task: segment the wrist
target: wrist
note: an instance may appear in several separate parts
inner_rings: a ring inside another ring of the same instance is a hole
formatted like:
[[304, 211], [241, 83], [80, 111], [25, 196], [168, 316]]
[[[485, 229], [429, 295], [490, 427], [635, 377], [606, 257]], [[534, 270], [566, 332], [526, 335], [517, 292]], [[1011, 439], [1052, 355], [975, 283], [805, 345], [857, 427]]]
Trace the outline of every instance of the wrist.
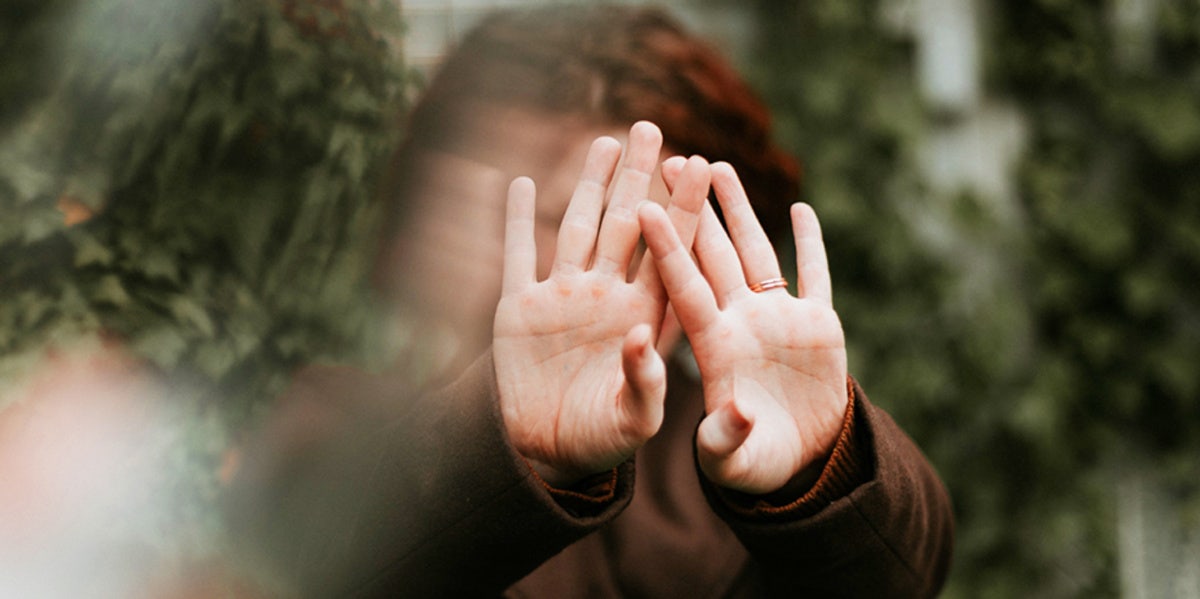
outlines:
[[859, 401], [854, 380], [847, 376], [847, 392], [848, 398], [839, 433], [832, 449], [824, 459], [816, 461], [805, 468], [779, 490], [765, 494], [751, 494], [725, 488], [716, 487], [717, 495], [736, 512], [749, 517], [802, 517], [815, 513], [827, 505], [848, 494], [869, 477], [870, 460], [862, 432], [858, 423]]

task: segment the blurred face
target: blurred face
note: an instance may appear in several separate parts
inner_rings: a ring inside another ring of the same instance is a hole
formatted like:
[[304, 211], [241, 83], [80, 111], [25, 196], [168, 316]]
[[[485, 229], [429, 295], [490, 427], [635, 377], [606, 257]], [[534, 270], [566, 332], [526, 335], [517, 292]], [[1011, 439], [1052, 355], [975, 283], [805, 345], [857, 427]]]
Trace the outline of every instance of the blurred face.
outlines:
[[[535, 236], [539, 259], [539, 277], [546, 277], [553, 262], [558, 228], [573, 191], [591, 141], [604, 134], [625, 142], [628, 129], [600, 128], [566, 118], [538, 116], [524, 110], [481, 108], [469, 124], [469, 143], [460, 143], [451, 151], [425, 153], [417, 170], [421, 175], [405, 231], [394, 240], [384, 266], [404, 290], [398, 310], [418, 309], [425, 321], [419, 324], [433, 326], [450, 336], [451, 352], [469, 361], [490, 344], [494, 310], [499, 299], [503, 267], [504, 221], [507, 187], [513, 178], [523, 175], [533, 178], [538, 189]], [[665, 204], [668, 194], [658, 176], [650, 198]]]

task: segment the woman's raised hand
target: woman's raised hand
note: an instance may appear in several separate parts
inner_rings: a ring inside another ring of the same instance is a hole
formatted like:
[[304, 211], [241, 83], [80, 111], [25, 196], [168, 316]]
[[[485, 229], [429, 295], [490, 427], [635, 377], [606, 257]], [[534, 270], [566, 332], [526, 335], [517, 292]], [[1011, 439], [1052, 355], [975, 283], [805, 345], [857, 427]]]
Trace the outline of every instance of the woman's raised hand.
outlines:
[[[552, 270], [544, 281], [537, 280], [537, 250], [534, 244], [535, 186], [527, 177], [514, 180], [509, 190], [502, 295], [496, 312], [493, 349], [503, 419], [513, 445], [548, 483], [565, 485], [623, 462], [658, 430], [662, 420], [666, 369], [654, 346], [666, 305], [666, 294], [650, 260], [644, 260], [630, 281], [640, 233], [636, 207], [646, 200], [662, 146], [661, 132], [651, 123], [639, 122], [631, 128], [624, 160], [618, 169], [622, 146], [615, 139], [603, 137], [594, 142], [560, 227]], [[669, 227], [690, 238], [706, 199], [710, 176], [709, 164], [694, 156], [680, 168], [670, 204], [662, 217]]]
[[848, 403], [846, 355], [842, 328], [831, 303], [831, 282], [816, 214], [807, 205], [797, 204], [790, 210], [797, 252], [798, 297], [792, 297], [784, 286], [755, 291], [755, 283], [778, 281], [782, 273], [773, 249], [752, 210], [737, 175], [727, 163], [712, 165], [712, 182], [729, 230], [728, 236], [710, 206], [705, 205], [694, 239], [698, 268], [666, 215], [658, 206], [644, 205], [638, 210], [643, 232], [676, 314], [690, 342], [701, 373], [707, 413], [697, 432], [697, 452], [701, 469], [716, 485], [754, 494], [775, 492], [797, 477], [809, 475], [823, 464], [836, 442]]

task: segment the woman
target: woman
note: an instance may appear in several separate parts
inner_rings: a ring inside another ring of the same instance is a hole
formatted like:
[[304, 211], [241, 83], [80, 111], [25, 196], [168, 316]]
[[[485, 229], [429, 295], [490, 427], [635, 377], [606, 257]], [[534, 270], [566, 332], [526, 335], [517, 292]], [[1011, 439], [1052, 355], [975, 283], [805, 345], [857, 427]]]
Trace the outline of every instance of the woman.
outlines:
[[[301, 493], [282, 494], [298, 515], [328, 514], [315, 556], [297, 556], [293, 564], [324, 562], [327, 568], [307, 570], [308, 584], [364, 596], [485, 595], [540, 596], [929, 596], [937, 593], [948, 569], [953, 524], [946, 492], [918, 450], [848, 377], [841, 327], [832, 308], [829, 279], [815, 214], [800, 204], [790, 210], [798, 257], [798, 298], [788, 293], [773, 249], [750, 203], [771, 214], [795, 196], [797, 170], [768, 140], [766, 112], [722, 60], [659, 13], [638, 9], [574, 7], [497, 15], [484, 21], [447, 60], [413, 115], [410, 134], [398, 156], [397, 217], [379, 267], [403, 310], [451, 339], [444, 363], [453, 384], [383, 409], [386, 425], [338, 425], [348, 441], [323, 454]], [[398, 386], [354, 374], [325, 373], [304, 379], [290, 395], [376, 406]], [[685, 333], [695, 358], [671, 356]], [[711, 184], [729, 234], [705, 199]], [[350, 486], [355, 492], [329, 501], [325, 489]], [[650, 258], [637, 251], [644, 234]]]

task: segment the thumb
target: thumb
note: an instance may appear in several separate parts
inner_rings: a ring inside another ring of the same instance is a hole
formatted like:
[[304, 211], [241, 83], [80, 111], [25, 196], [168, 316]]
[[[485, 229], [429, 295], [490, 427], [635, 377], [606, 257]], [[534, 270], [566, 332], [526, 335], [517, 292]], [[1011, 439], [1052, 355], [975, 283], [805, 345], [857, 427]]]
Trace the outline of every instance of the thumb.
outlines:
[[643, 323], [632, 328], [625, 336], [622, 347], [622, 365], [625, 381], [620, 403], [623, 419], [629, 430], [643, 441], [656, 434], [662, 422], [666, 385], [666, 370], [661, 356], [655, 351], [651, 325]]
[[737, 408], [736, 402], [731, 400], [704, 418], [696, 432], [697, 456], [701, 469], [707, 477], [715, 482], [729, 480], [736, 471], [735, 459], [738, 449], [743, 446], [753, 427], [753, 420]]

